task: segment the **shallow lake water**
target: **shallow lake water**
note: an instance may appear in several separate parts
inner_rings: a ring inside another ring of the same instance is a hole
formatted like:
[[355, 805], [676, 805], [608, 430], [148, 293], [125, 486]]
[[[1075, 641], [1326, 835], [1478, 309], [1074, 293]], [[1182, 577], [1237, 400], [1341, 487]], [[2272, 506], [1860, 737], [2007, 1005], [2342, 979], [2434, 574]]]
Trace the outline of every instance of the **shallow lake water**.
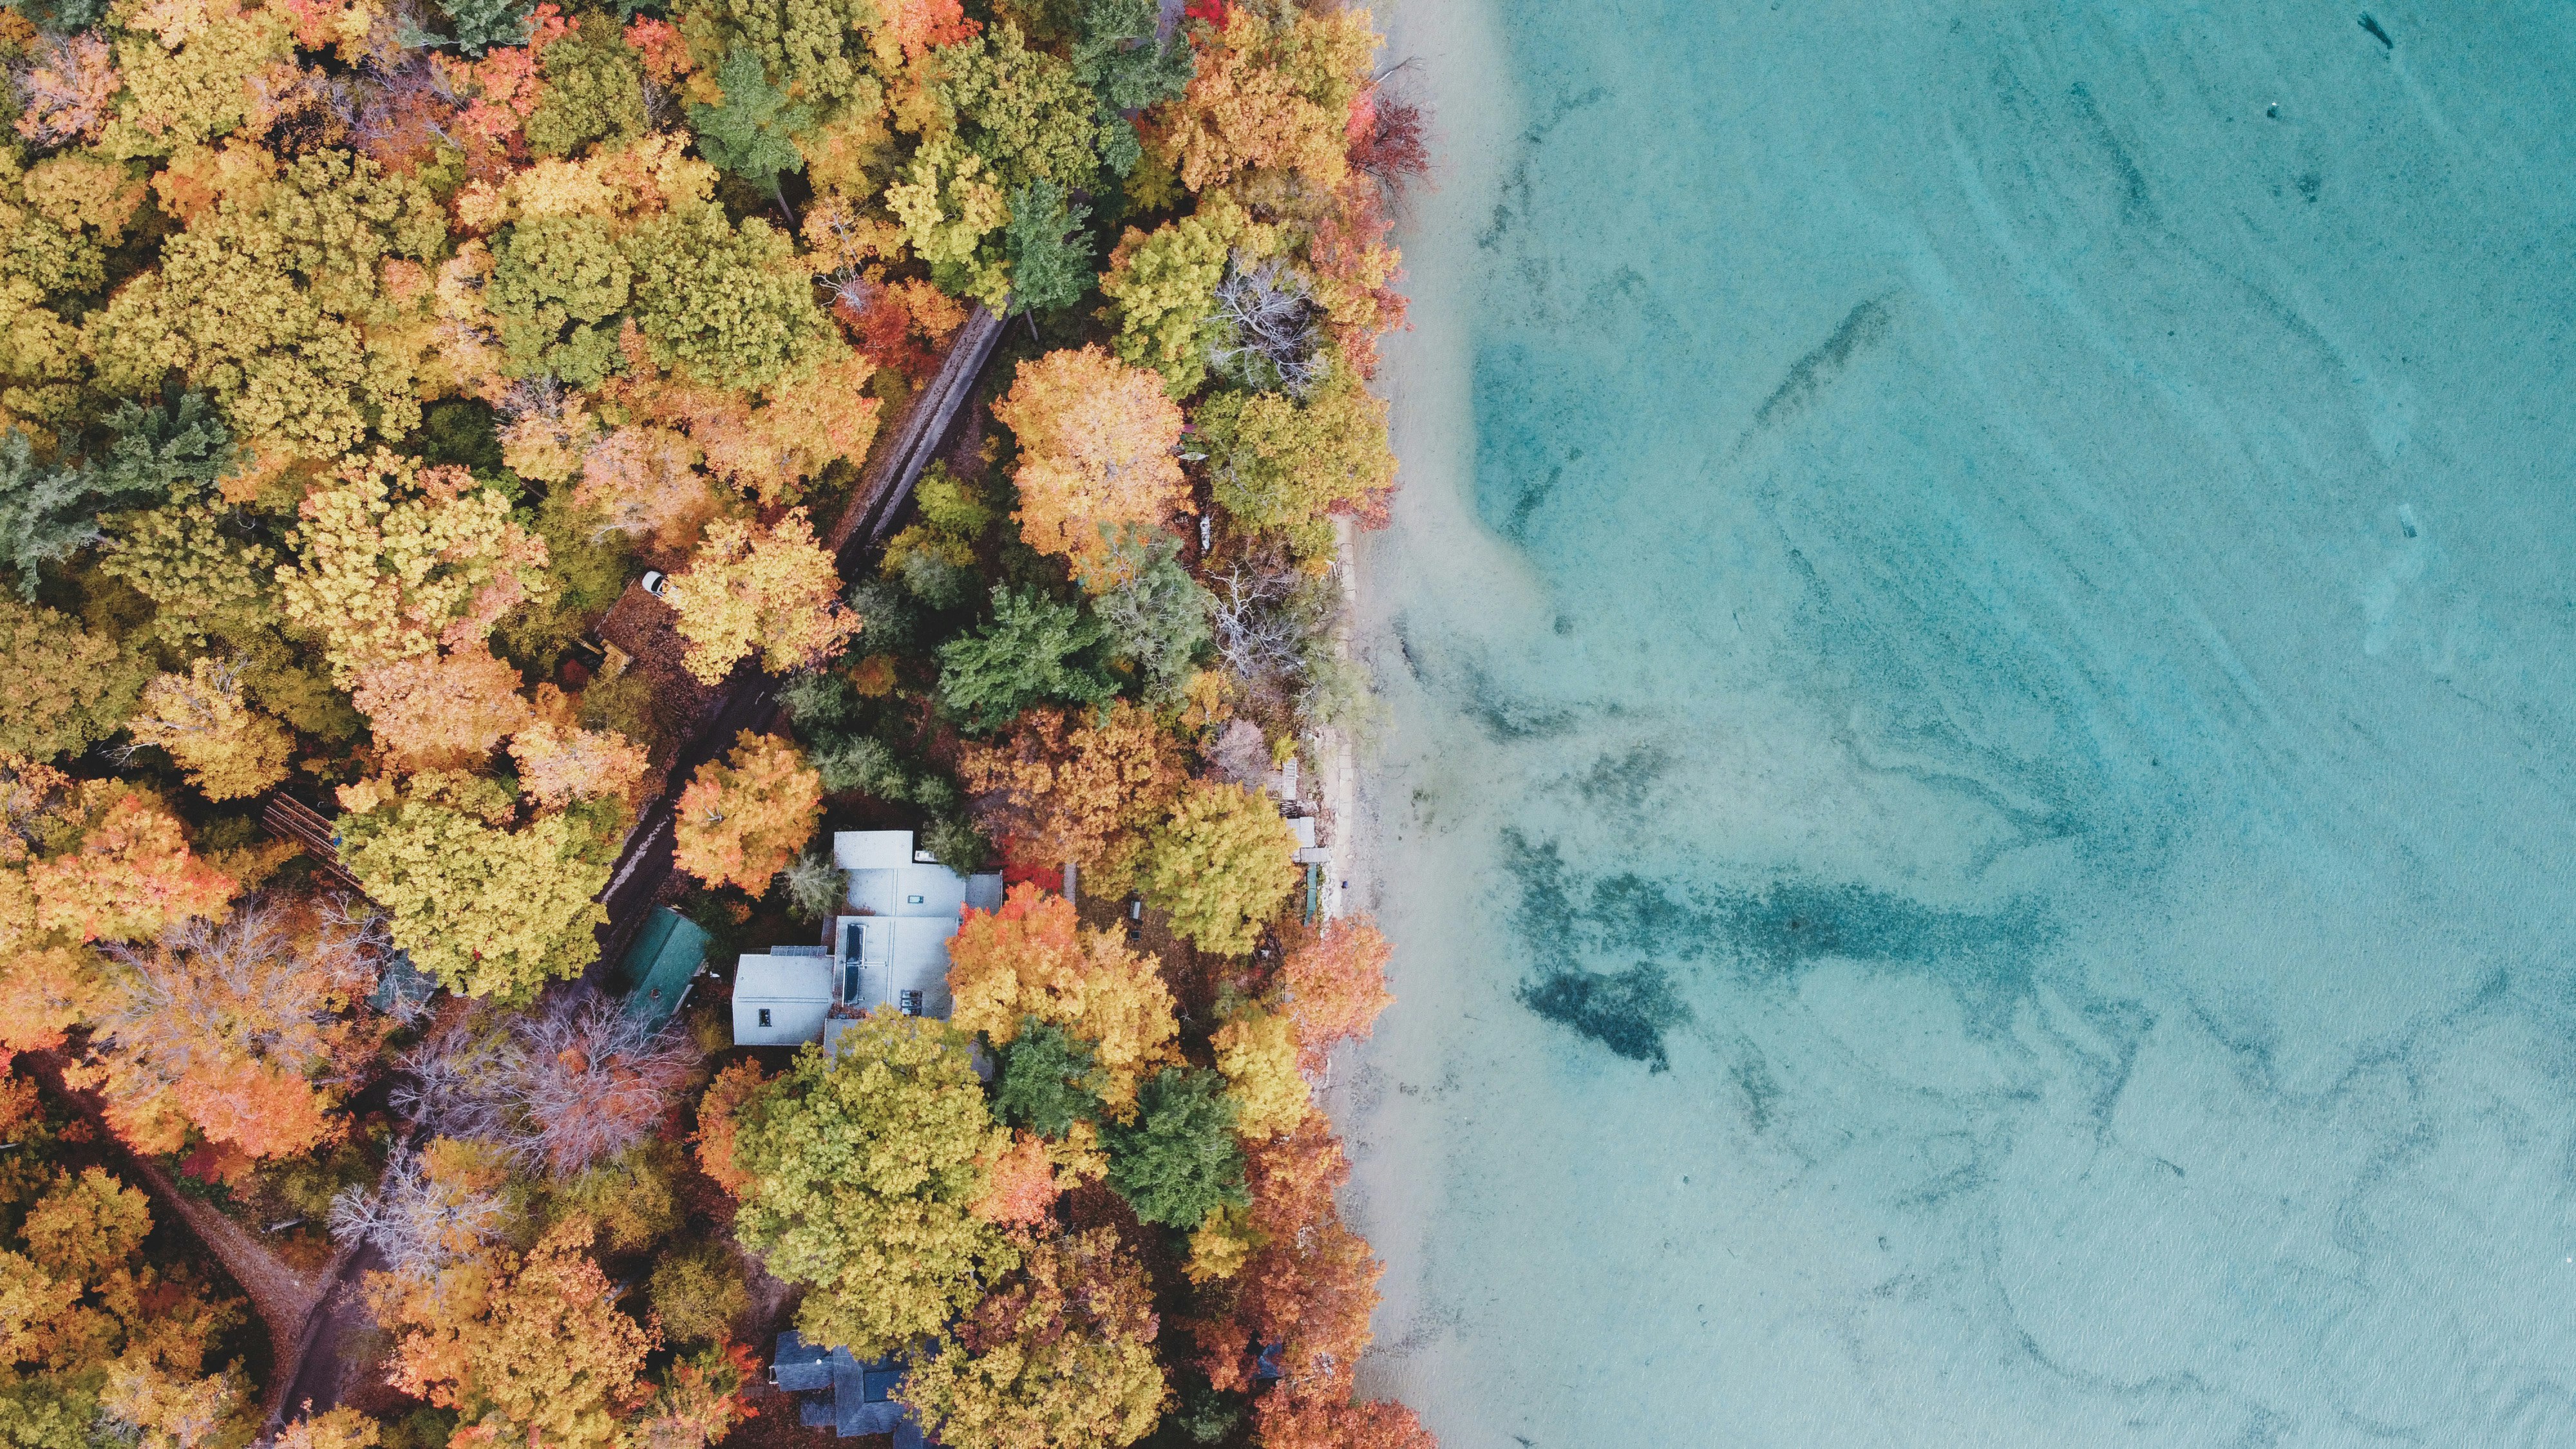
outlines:
[[1407, 246], [1418, 327], [1389, 350], [1405, 486], [1393, 528], [1364, 544], [1364, 642], [1387, 698], [1370, 756], [1372, 902], [1398, 946], [1398, 1006], [1333, 1081], [1358, 1166], [1349, 1209], [1390, 1263], [1367, 1388], [1413, 1401], [1450, 1446], [2568, 1445], [2576, 1434], [2576, 546], [2576, 10], [2553, 2], [2132, 4], [1408, 2], [1383, 20], [1440, 120], [1440, 189], [1415, 205]]

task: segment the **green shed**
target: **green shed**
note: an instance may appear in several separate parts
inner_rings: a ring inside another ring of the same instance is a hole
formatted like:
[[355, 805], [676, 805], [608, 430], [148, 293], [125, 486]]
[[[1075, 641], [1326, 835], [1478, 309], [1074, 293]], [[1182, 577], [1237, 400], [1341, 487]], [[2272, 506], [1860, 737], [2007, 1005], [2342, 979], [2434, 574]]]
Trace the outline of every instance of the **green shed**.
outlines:
[[691, 981], [703, 962], [709, 938], [701, 928], [668, 907], [656, 907], [619, 963], [616, 979], [626, 1013], [656, 1030], [672, 1018], [684, 1003]]

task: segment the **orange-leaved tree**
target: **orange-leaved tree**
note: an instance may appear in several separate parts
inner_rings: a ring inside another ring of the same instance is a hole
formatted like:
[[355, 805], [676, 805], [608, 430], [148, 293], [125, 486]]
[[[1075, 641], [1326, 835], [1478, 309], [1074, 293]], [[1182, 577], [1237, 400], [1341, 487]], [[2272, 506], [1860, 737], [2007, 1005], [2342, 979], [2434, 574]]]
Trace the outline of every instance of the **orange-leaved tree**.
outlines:
[[1008, 1146], [997, 1149], [982, 1159], [987, 1172], [987, 1188], [971, 1210], [984, 1220], [1006, 1227], [1025, 1226], [1046, 1220], [1059, 1194], [1056, 1169], [1045, 1140], [1024, 1129], [1015, 1134]]
[[1263, 1396], [1256, 1408], [1256, 1428], [1261, 1449], [1437, 1449], [1437, 1441], [1409, 1406], [1389, 1401], [1357, 1402], [1329, 1392], [1313, 1395], [1278, 1391]]
[[951, 1023], [1001, 1046], [1015, 1040], [1026, 1017], [1055, 1024], [1089, 1045], [1102, 1076], [1101, 1096], [1114, 1112], [1132, 1108], [1142, 1072], [1168, 1057], [1177, 1031], [1173, 998], [1151, 958], [1131, 951], [1115, 932], [1082, 929], [1071, 901], [1023, 881], [990, 913], [967, 908], [963, 925], [950, 944], [948, 981], [954, 1001]]
[[580, 1449], [611, 1444], [619, 1437], [620, 1421], [641, 1407], [650, 1393], [640, 1376], [656, 1340], [648, 1330], [618, 1309], [610, 1281], [587, 1250], [594, 1226], [575, 1216], [549, 1230], [523, 1258], [503, 1252], [485, 1274], [461, 1274], [453, 1292], [406, 1294], [405, 1306], [415, 1312], [395, 1350], [394, 1385], [509, 1439]]
[[350, 1014], [375, 983], [386, 941], [373, 920], [338, 903], [252, 897], [220, 924], [199, 916], [174, 924], [146, 947], [114, 947], [91, 1014], [93, 1062], [75, 1070], [79, 1082], [102, 1090], [111, 1122], [128, 1142], [147, 1153], [176, 1151], [192, 1125], [211, 1141], [255, 1158], [297, 1155], [338, 1136], [346, 1124], [331, 1116], [339, 1095], [331, 1080], [346, 1076], [373, 1052], [380, 1034]]
[[1313, 1113], [1293, 1132], [1250, 1147], [1245, 1180], [1251, 1199], [1245, 1225], [1254, 1247], [1236, 1276], [1229, 1314], [1189, 1325], [1202, 1350], [1201, 1366], [1220, 1389], [1249, 1387], [1257, 1367], [1246, 1345], [1280, 1343], [1284, 1388], [1304, 1394], [1347, 1396], [1350, 1374], [1371, 1341], [1370, 1320], [1378, 1301], [1376, 1284], [1383, 1270], [1364, 1241], [1340, 1222], [1333, 1197], [1348, 1176], [1349, 1164], [1326, 1119]]
[[26, 881], [33, 898], [33, 922], [39, 930], [67, 932], [84, 940], [136, 940], [154, 936], [168, 925], [191, 916], [222, 917], [237, 882], [193, 854], [179, 820], [159, 801], [121, 782], [81, 781], [68, 803], [58, 831], [67, 844], [26, 866]]
[[702, 1171], [725, 1192], [738, 1194], [749, 1179], [734, 1163], [741, 1108], [759, 1092], [768, 1079], [757, 1061], [747, 1058], [731, 1064], [716, 1073], [702, 1097], [698, 1109], [698, 1126], [694, 1136], [697, 1160]]
[[679, 867], [712, 886], [735, 885], [759, 895], [809, 841], [821, 819], [821, 778], [788, 738], [745, 731], [724, 761], [710, 760], [699, 768], [681, 794], [674, 826], [674, 857]]
[[1174, 512], [1189, 507], [1186, 485], [1176, 454], [1183, 423], [1180, 407], [1167, 396], [1159, 373], [1122, 362], [1095, 344], [1076, 350], [1060, 350], [1019, 365], [1013, 389], [993, 406], [994, 415], [1018, 437], [1022, 457], [1015, 478], [1021, 501], [1015, 517], [1030, 548], [1069, 559], [1086, 586], [1099, 593], [1118, 583], [1111, 544], [1124, 535], [1160, 530]]
[[519, 731], [512, 739], [508, 750], [518, 767], [521, 789], [542, 807], [554, 808], [585, 798], [630, 797], [649, 764], [646, 749], [615, 730], [587, 730], [540, 718]]
[[780, 673], [810, 664], [857, 634], [860, 621], [840, 604], [834, 558], [818, 544], [803, 509], [797, 507], [763, 530], [735, 518], [709, 524], [689, 568], [667, 581], [665, 597], [678, 614], [677, 628], [688, 642], [685, 664], [693, 676], [710, 685], [721, 681], [741, 659], [758, 652], [766, 669]]
[[516, 668], [494, 656], [480, 638], [459, 646], [369, 665], [356, 673], [352, 699], [357, 708], [369, 717], [377, 742], [398, 767], [412, 770], [466, 767], [482, 763], [501, 740], [528, 723], [531, 708], [518, 691], [522, 680]]
[[974, 795], [977, 821], [1018, 860], [1076, 864], [1089, 890], [1111, 896], [1130, 889], [1147, 831], [1168, 812], [1187, 778], [1177, 742], [1148, 709], [1118, 700], [1089, 719], [1072, 719], [1056, 708], [1032, 709], [992, 742], [970, 741], [962, 747], [958, 770], [961, 783]]
[[1225, 20], [1200, 50], [1196, 72], [1162, 136], [1187, 187], [1200, 192], [1251, 170], [1295, 171], [1313, 189], [1329, 192], [1347, 173], [1347, 127], [1379, 42], [1364, 8], [1316, 15], [1289, 8], [1286, 21], [1274, 22], [1258, 6], [1227, 6]]
[[1319, 926], [1295, 924], [1282, 930], [1283, 957], [1272, 988], [1294, 1026], [1301, 1064], [1308, 1071], [1321, 1071], [1333, 1046], [1367, 1036], [1379, 1014], [1395, 1000], [1385, 987], [1385, 968], [1392, 948], [1368, 916], [1330, 918]]

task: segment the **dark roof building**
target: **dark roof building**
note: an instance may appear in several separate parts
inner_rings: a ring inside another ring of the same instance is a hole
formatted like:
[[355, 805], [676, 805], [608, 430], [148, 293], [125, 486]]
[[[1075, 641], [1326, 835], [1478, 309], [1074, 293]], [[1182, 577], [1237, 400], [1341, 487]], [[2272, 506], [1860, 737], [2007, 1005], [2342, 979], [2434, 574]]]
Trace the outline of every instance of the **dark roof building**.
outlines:
[[692, 980], [703, 962], [709, 938], [704, 930], [666, 906], [656, 907], [620, 961], [614, 979], [626, 1013], [656, 1031], [683, 1007]]
[[891, 1357], [861, 1363], [845, 1348], [822, 1349], [793, 1330], [780, 1334], [768, 1375], [773, 1387], [798, 1396], [801, 1422], [808, 1428], [831, 1428], [837, 1437], [890, 1434], [897, 1449], [921, 1449], [930, 1444], [910, 1409], [892, 1397], [905, 1376], [901, 1361]]

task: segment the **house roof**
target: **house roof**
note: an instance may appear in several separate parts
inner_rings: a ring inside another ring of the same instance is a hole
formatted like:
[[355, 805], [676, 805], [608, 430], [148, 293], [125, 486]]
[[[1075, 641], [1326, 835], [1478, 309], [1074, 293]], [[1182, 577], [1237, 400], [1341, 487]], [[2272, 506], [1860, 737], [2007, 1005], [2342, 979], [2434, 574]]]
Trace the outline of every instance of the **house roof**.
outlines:
[[734, 991], [736, 1001], [763, 1000], [830, 1003], [832, 996], [832, 962], [828, 957], [817, 955], [768, 953], [742, 955], [737, 966]]
[[835, 863], [845, 870], [903, 869], [915, 865], [913, 833], [908, 831], [844, 831], [833, 834]]
[[772, 1361], [771, 1380], [782, 1391], [814, 1397], [800, 1399], [800, 1421], [809, 1428], [831, 1427], [837, 1437], [891, 1433], [900, 1449], [911, 1449], [924, 1443], [918, 1423], [908, 1408], [893, 1397], [905, 1374], [904, 1364], [893, 1357], [860, 1362], [845, 1348], [821, 1349], [792, 1330], [780, 1335]]

